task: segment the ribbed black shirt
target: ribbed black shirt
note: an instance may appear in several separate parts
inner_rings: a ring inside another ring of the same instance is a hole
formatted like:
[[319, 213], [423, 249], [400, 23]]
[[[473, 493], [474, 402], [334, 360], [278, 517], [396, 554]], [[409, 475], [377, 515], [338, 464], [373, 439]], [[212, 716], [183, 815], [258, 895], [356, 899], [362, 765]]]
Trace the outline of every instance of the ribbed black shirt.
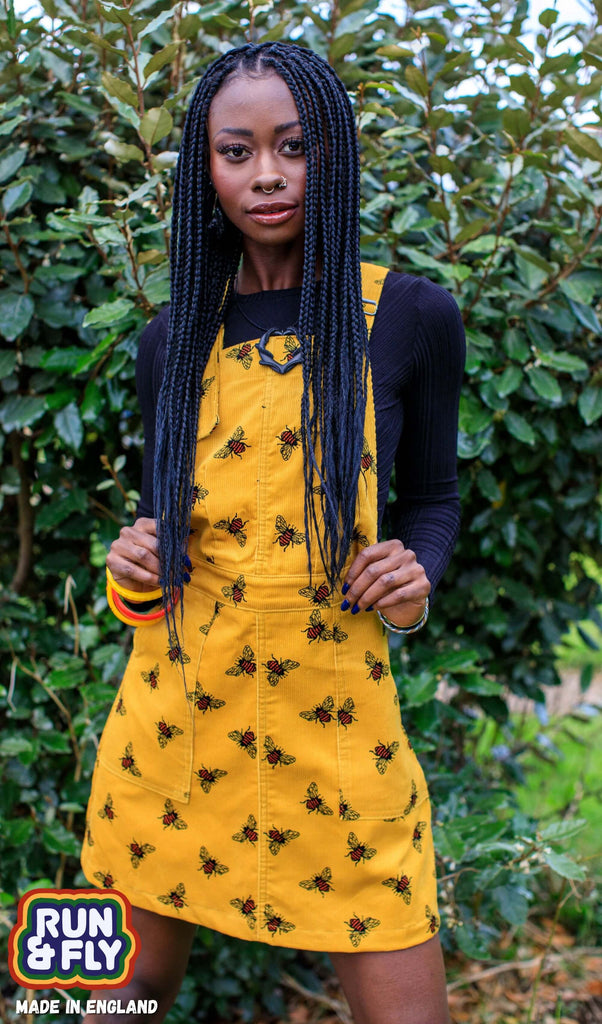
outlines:
[[[389, 508], [387, 535], [400, 538], [405, 546], [414, 551], [434, 590], [451, 557], [458, 533], [460, 517], [456, 460], [458, 403], [465, 356], [464, 330], [458, 308], [450, 293], [428, 280], [394, 272], [387, 273], [370, 340], [370, 352], [376, 420], [379, 536], [389, 491], [391, 472], [395, 462], [397, 498]], [[153, 517], [153, 473], [156, 407], [163, 372], [169, 313], [167, 306], [147, 326], [141, 338], [136, 369], [137, 390], [143, 418], [145, 444], [139, 516]], [[224, 348], [259, 338], [260, 332], [244, 315], [257, 324], [285, 328], [297, 322], [301, 291], [300, 287], [238, 296], [225, 317]]]

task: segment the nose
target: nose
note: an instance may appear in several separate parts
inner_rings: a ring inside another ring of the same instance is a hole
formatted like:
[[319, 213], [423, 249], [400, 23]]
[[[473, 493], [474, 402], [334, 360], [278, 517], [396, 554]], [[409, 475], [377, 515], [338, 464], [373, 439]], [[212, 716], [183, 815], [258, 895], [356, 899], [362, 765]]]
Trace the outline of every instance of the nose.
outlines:
[[256, 177], [252, 187], [253, 191], [260, 191], [267, 194], [273, 193], [275, 189], [284, 189], [287, 185], [287, 180], [283, 175], [265, 174], [261, 174]]

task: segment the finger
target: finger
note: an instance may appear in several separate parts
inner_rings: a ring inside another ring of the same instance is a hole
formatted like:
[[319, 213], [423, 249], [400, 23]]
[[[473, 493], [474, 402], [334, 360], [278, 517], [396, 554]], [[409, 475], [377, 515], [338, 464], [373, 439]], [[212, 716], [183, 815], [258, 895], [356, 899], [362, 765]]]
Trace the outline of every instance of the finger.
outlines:
[[[405, 599], [406, 595], [419, 593], [422, 574], [414, 571], [414, 567], [397, 567], [383, 560], [383, 570], [381, 575], [374, 578], [368, 570], [355, 582], [354, 589], [358, 591], [352, 607], [361, 610], [366, 608], [381, 607], [382, 602], [386, 600], [390, 603], [391, 595], [394, 595], [393, 602]], [[351, 594], [349, 590], [347, 597]]]
[[119, 556], [107, 557], [107, 565], [115, 581], [130, 589], [140, 591], [157, 589], [160, 584], [159, 574]]
[[367, 551], [367, 557], [361, 560], [359, 555], [353, 564], [354, 574], [350, 572], [347, 577], [347, 587], [343, 588], [346, 597], [341, 606], [343, 611], [350, 607], [359, 610], [369, 606], [392, 590], [404, 585], [413, 578], [417, 565], [414, 553], [406, 550], [399, 544], [386, 543], [375, 545], [372, 551]]
[[366, 569], [370, 565], [380, 561], [396, 552], [401, 556], [405, 549], [401, 541], [397, 540], [379, 542], [362, 549], [355, 558], [345, 578], [343, 589], [343, 593], [347, 593], [347, 589], [350, 589], [358, 578]]

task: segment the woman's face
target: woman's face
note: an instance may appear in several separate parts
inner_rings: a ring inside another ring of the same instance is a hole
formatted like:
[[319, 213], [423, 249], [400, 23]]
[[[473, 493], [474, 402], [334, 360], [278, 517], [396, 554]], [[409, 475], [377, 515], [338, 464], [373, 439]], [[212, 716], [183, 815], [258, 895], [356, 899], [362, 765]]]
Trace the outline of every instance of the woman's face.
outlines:
[[[209, 113], [208, 126], [211, 179], [224, 213], [246, 238], [262, 246], [302, 245], [305, 220], [306, 165], [302, 133], [296, 106], [289, 88], [280, 76], [271, 73], [260, 77], [239, 75], [226, 81], [212, 101]], [[287, 185], [279, 189], [284, 179]]]

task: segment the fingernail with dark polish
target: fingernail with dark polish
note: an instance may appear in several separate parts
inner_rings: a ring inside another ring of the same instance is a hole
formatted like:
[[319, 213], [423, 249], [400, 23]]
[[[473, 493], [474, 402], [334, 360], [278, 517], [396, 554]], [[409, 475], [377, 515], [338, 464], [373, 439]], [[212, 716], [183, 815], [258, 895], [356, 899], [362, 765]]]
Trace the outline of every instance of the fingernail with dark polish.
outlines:
[[356, 603], [351, 610], [352, 614], [357, 614], [360, 610], [359, 606]]
[[186, 568], [190, 570], [192, 568], [192, 564], [190, 559], [188, 555], [185, 555], [183, 560], [186, 567]]
[[373, 606], [372, 605], [368, 607], [364, 610], [368, 612], [373, 610]]
[[342, 589], [342, 594], [345, 595], [349, 589], [349, 585], [348, 583], [344, 583], [342, 586], [341, 591]]
[[347, 610], [350, 606], [348, 601], [346, 600], [344, 600], [341, 605], [341, 610], [343, 611]]
[[185, 583], [189, 583], [191, 579], [190, 573], [184, 572], [183, 571], [182, 578]]

